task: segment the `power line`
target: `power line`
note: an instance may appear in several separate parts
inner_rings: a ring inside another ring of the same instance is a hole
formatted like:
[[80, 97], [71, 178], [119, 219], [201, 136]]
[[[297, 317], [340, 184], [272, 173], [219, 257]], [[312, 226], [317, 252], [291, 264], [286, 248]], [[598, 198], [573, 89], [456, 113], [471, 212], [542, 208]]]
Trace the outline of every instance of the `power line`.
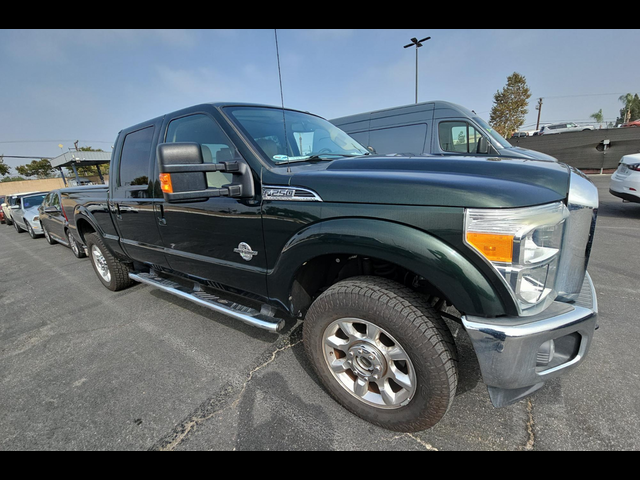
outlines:
[[[17, 143], [48, 143], [73, 142], [77, 140], [12, 140], [10, 141], [0, 141], [0, 144]], [[113, 141], [86, 140], [79, 140], [80, 142], [89, 143], [87, 142], [96, 143], [113, 143]]]
[[0, 157], [3, 158], [15, 158], [34, 159], [38, 158], [43, 159], [52, 159], [55, 157], [39, 156], [16, 156], [0, 154]]
[[597, 93], [593, 94], [585, 94], [567, 95], [547, 96], [543, 96], [541, 97], [545, 99], [552, 98], [569, 98], [574, 97], [595, 96], [617, 95], [619, 96], [622, 95], [626, 95], [626, 93]]

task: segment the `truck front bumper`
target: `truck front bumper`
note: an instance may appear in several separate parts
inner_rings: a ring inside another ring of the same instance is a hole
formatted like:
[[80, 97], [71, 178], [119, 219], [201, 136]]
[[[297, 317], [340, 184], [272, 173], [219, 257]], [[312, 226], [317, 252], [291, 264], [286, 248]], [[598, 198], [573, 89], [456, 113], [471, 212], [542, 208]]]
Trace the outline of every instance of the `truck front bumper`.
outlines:
[[548, 380], [557, 376], [582, 362], [588, 351], [596, 327], [597, 313], [597, 302], [596, 293], [590, 277], [587, 273], [578, 299], [572, 303], [555, 302], [540, 314], [528, 317], [508, 317], [488, 318], [473, 316], [462, 316], [462, 322], [469, 335], [478, 359], [484, 383], [487, 385], [492, 404], [497, 407], [505, 406], [515, 402], [539, 389]]

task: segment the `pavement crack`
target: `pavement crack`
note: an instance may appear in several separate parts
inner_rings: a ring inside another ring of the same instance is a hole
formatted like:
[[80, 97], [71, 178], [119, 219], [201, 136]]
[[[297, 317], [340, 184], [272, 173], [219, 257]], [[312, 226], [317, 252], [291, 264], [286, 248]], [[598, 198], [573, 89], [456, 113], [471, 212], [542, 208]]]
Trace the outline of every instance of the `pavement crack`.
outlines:
[[[415, 441], [421, 445], [427, 450], [432, 451], [438, 451], [438, 449], [434, 447], [430, 444], [417, 437], [410, 433], [407, 433], [402, 436], [407, 436]], [[393, 437], [396, 438], [400, 438], [398, 437]]]
[[527, 411], [528, 417], [526, 425], [528, 435], [528, 439], [526, 443], [523, 448], [526, 451], [531, 451], [534, 449], [535, 439], [534, 430], [533, 407], [533, 403], [530, 397], [527, 400]]
[[294, 328], [288, 336], [283, 336], [276, 342], [274, 350], [263, 355], [256, 366], [250, 369], [241, 385], [237, 386], [230, 382], [218, 393], [201, 404], [190, 416], [175, 427], [172, 431], [148, 450], [171, 451], [180, 445], [189, 434], [195, 430], [197, 426], [222, 413], [236, 407], [239, 403], [249, 383], [257, 372], [264, 368], [275, 360], [279, 353], [292, 348], [302, 342], [301, 336], [295, 334], [302, 329]]

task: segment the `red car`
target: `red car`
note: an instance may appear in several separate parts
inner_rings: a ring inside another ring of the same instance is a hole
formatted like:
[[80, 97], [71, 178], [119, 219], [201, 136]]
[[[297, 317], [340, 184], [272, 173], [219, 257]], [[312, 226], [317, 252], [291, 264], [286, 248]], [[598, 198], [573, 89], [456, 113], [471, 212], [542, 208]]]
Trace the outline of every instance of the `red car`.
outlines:
[[636, 120], [628, 122], [625, 123], [620, 126], [622, 127], [640, 127], [640, 119], [636, 119]]
[[[0, 208], [0, 224], [3, 223], [5, 223], [4, 213], [1, 207]], [[0, 196], [0, 205], [5, 202], [5, 196]]]

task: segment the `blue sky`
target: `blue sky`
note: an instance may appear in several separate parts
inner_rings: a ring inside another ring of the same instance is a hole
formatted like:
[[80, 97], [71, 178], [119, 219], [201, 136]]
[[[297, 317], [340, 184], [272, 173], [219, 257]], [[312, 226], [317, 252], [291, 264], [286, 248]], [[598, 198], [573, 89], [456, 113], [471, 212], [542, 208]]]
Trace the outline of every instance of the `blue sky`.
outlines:
[[[543, 97], [541, 123], [566, 120], [590, 121], [590, 115], [602, 108], [605, 119], [614, 121], [622, 105], [617, 98], [624, 93], [640, 93], [640, 64], [637, 52], [640, 30], [440, 30], [427, 28], [398, 30], [277, 30], [285, 106], [309, 111], [328, 118], [415, 103], [415, 48], [402, 48], [414, 37], [432, 36], [419, 51], [418, 101], [446, 100], [466, 106], [488, 121], [494, 94], [505, 86], [508, 76], [515, 72], [525, 76], [532, 94], [525, 126], [536, 126], [536, 98]], [[274, 29], [226, 30], [5, 30], [0, 30], [0, 155], [54, 157], [73, 148], [73, 142], [109, 151], [119, 130], [153, 117], [202, 102], [235, 101], [281, 105]], [[4, 158], [10, 167], [27, 163], [32, 159]]]

